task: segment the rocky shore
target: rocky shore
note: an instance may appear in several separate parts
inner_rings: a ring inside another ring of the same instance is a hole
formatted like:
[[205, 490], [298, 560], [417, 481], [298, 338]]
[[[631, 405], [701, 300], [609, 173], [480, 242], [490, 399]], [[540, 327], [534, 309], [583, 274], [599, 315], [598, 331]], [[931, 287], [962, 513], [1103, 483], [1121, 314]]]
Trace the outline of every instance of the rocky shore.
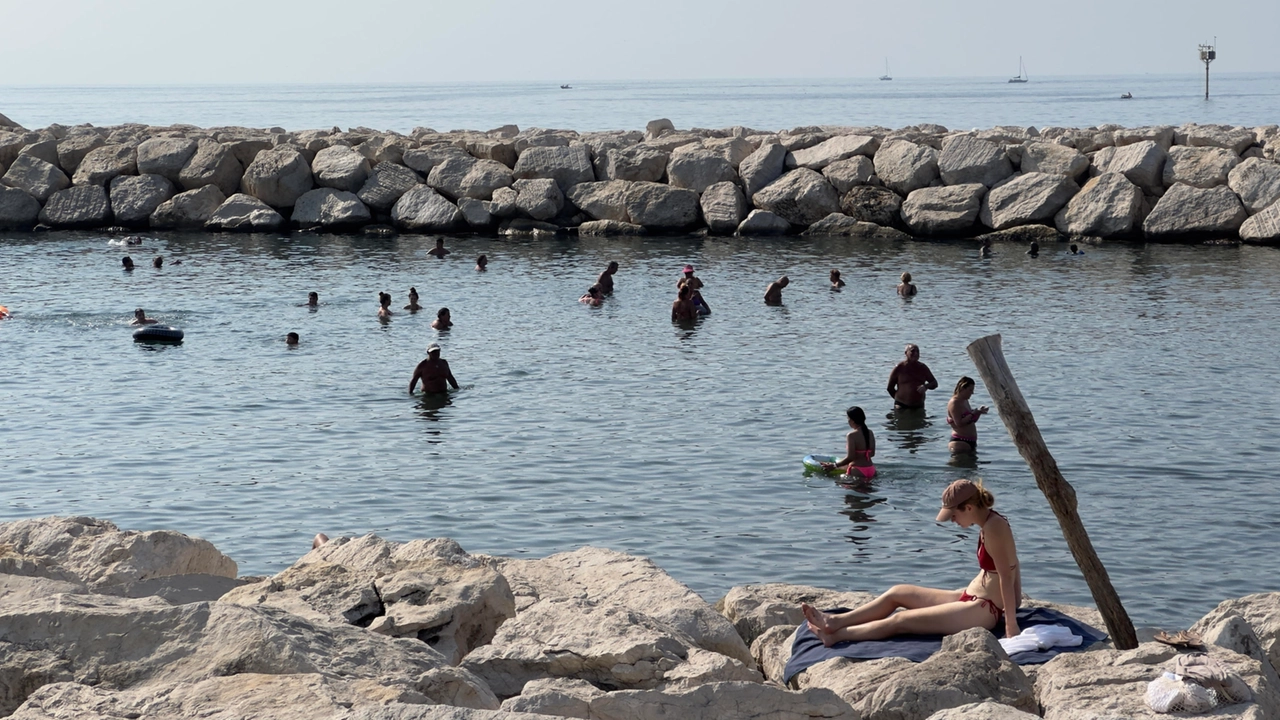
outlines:
[[903, 128], [814, 126], [773, 132], [744, 128], [678, 130], [668, 120], [655, 120], [643, 131], [592, 132], [504, 127], [483, 132], [416, 129], [408, 135], [364, 128], [317, 130], [77, 125], [27, 130], [0, 114], [0, 230], [75, 228], [168, 229], [275, 232], [287, 229], [372, 232], [476, 232], [506, 236], [587, 235], [705, 232], [717, 235], [814, 235], [896, 239], [992, 235], [1010, 240], [1115, 239], [1170, 240], [1237, 239], [1253, 243], [1280, 243], [1280, 125], [1251, 128], [1208, 125], [1070, 128], [999, 128], [956, 132], [935, 124]]
[[[802, 600], [824, 606], [856, 605], [872, 595], [779, 584], [738, 586], [713, 606], [644, 558], [589, 547], [536, 560], [471, 555], [449, 538], [392, 543], [372, 535], [331, 540], [271, 578], [237, 577], [237, 564], [206, 541], [167, 531], [125, 532], [108, 522], [81, 517], [33, 519], [0, 524], [0, 715], [25, 720], [171, 718], [237, 719], [536, 720], [542, 718], [744, 720], [894, 720], [1155, 718], [1143, 702], [1147, 683], [1171, 667], [1176, 650], [1150, 641], [1124, 653], [1104, 644], [1037, 665], [1015, 666], [989, 632], [977, 628], [945, 639], [942, 650], [921, 664], [898, 658], [866, 661], [832, 660], [813, 666], [785, 685], [782, 676]], [[1226, 600], [1192, 628], [1202, 633], [1210, 654], [1246, 680], [1254, 700], [1215, 708], [1213, 717], [1264, 720], [1280, 717], [1280, 592]], [[1027, 600], [1025, 604], [1048, 605], [1101, 628], [1096, 610]]]

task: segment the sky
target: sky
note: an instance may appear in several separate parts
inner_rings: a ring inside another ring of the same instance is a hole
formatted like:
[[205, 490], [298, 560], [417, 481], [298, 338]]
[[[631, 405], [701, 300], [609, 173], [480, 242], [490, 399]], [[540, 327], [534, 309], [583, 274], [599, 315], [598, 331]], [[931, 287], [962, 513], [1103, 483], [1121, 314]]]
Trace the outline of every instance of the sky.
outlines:
[[1280, 23], [1278, 0], [1085, 0], [1061, 2], [994, 0], [645, 0], [636, 3], [607, 0], [380, 0], [340, 1], [220, 0], [197, 3], [186, 0], [0, 0], [0, 85], [187, 85], [259, 83], [395, 83], [873, 77], [882, 74], [887, 57], [894, 77], [995, 77], [1016, 75], [1021, 55], [1031, 76], [1168, 74], [1198, 67], [1197, 44], [1217, 39], [1220, 55], [1213, 72], [1280, 72], [1280, 52], [1275, 39]]

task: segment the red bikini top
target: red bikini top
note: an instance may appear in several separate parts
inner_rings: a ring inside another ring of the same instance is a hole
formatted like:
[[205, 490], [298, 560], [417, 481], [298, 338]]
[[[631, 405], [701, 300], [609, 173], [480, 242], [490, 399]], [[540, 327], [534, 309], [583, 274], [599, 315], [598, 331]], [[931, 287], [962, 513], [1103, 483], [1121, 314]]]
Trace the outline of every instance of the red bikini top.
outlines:
[[[996, 566], [994, 561], [986, 551], [982, 532], [980, 532], [977, 550], [977, 559], [981, 570], [988, 572], [996, 572]], [[999, 516], [1004, 517], [992, 509], [991, 513]]]

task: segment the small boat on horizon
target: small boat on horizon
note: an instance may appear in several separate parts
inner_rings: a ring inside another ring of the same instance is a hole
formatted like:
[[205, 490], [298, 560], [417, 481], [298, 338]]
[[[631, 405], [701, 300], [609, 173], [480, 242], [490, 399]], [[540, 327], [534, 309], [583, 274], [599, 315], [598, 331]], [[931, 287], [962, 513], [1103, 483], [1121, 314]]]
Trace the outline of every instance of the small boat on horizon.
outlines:
[[568, 84], [561, 84], [559, 89], [572, 89], [572, 86]]
[[1007, 83], [1026, 83], [1030, 80], [1026, 73], [1022, 56], [1019, 57], [1019, 72], [1018, 76], [1009, 79]]
[[886, 56], [885, 61], [885, 71], [884, 75], [880, 76], [879, 79], [881, 81], [889, 81], [894, 80], [890, 74], [888, 61]]
[[1133, 95], [1128, 92], [1124, 92], [1120, 97], [1120, 99], [1132, 99]]

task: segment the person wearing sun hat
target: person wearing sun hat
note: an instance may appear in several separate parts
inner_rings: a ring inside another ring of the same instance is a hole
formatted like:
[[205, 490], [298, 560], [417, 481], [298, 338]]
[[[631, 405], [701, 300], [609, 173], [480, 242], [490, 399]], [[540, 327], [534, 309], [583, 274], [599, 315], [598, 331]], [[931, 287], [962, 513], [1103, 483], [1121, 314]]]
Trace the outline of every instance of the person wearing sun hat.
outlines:
[[950, 484], [942, 493], [942, 506], [936, 517], [938, 523], [951, 521], [963, 528], [978, 525], [980, 529], [977, 556], [980, 571], [964, 590], [946, 590], [907, 585], [896, 585], [874, 600], [852, 611], [841, 613], [825, 613], [805, 603], [801, 606], [809, 628], [827, 647], [845, 641], [877, 640], [901, 634], [954, 634], [973, 627], [995, 629], [1003, 623], [1006, 638], [1020, 634], [1015, 612], [1021, 597], [1021, 580], [1013, 534], [1006, 517], [993, 510], [995, 496], [979, 482], [961, 479]]
[[683, 267], [683, 277], [680, 278], [677, 284], [677, 290], [684, 287], [690, 287], [690, 295], [689, 300], [693, 303], [698, 315], [707, 315], [711, 314], [709, 306], [701, 295], [700, 290], [704, 285], [702, 281], [694, 275], [694, 268], [690, 263]]

